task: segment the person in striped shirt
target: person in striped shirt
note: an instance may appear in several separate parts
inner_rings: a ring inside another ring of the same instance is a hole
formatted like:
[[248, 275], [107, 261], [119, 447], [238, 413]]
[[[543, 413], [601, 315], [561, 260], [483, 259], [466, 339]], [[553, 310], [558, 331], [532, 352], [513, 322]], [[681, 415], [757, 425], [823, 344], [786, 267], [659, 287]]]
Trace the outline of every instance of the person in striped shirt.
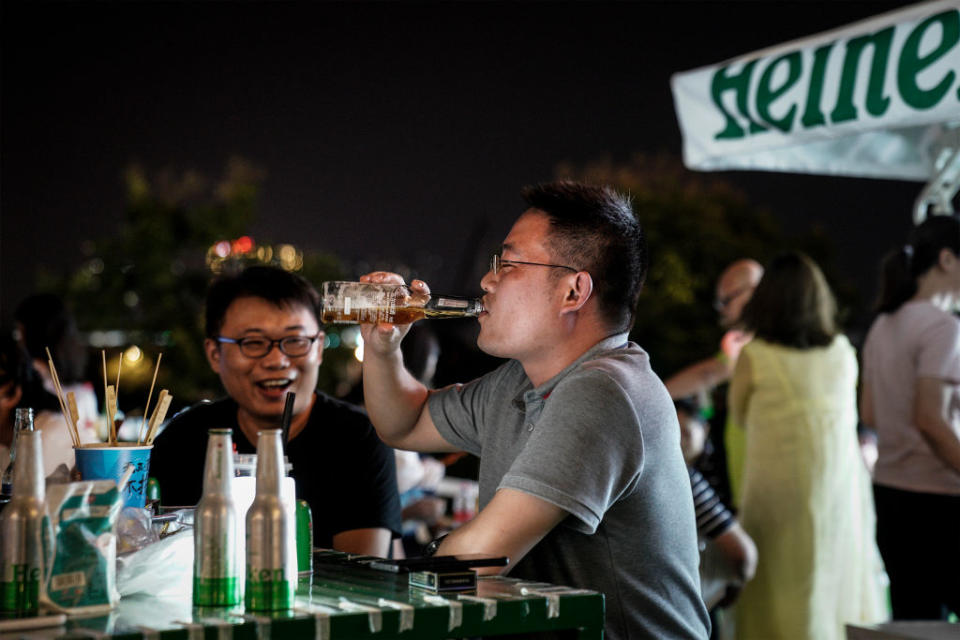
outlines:
[[701, 551], [701, 584], [704, 601], [709, 610], [716, 607], [725, 608], [734, 602], [743, 586], [753, 577], [757, 562], [757, 551], [753, 541], [739, 523], [734, 515], [720, 499], [717, 493], [704, 476], [696, 467], [697, 461], [703, 456], [708, 427], [703, 419], [695, 402], [686, 398], [674, 401], [681, 432], [681, 448], [688, 467], [693, 495], [698, 535]]

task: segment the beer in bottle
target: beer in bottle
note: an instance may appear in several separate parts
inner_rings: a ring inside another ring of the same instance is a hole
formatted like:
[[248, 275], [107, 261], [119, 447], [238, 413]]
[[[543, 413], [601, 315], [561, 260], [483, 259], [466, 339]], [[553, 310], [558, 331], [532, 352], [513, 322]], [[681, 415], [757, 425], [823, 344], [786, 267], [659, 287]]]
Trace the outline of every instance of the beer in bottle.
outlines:
[[321, 322], [326, 323], [380, 323], [407, 324], [423, 318], [434, 319], [472, 317], [483, 311], [482, 303], [479, 298], [420, 293], [400, 284], [330, 281], [322, 284], [322, 307]]

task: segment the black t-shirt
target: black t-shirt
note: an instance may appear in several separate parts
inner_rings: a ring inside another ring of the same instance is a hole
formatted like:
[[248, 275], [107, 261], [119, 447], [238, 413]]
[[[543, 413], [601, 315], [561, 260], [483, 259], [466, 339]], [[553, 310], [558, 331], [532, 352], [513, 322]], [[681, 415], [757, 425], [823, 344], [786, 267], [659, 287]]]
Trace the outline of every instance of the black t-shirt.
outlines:
[[[401, 512], [397, 488], [394, 452], [380, 440], [365, 414], [358, 408], [318, 392], [306, 426], [289, 444], [287, 454], [295, 481], [297, 497], [307, 501], [312, 509], [315, 547], [332, 548], [332, 536], [343, 531], [364, 528], [387, 528], [397, 537], [401, 530]], [[242, 454], [256, 453], [256, 445], [248, 440], [239, 427], [237, 420], [237, 405], [230, 397], [215, 402], [196, 405], [175, 416], [155, 441], [150, 464], [150, 474], [159, 481], [163, 505], [195, 505], [201, 497], [208, 428], [232, 428], [236, 452]]]

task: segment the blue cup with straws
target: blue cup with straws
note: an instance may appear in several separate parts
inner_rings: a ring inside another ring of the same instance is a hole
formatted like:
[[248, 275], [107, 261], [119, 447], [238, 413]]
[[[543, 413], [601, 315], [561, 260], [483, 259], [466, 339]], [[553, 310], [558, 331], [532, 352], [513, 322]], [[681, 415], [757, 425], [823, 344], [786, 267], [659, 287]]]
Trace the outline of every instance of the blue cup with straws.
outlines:
[[129, 506], [143, 508], [145, 504], [146, 489], [148, 480], [150, 455], [153, 446], [121, 442], [114, 445], [100, 443], [79, 446], [75, 448], [76, 465], [82, 480], [114, 480], [119, 486], [124, 483], [121, 489], [124, 507]]

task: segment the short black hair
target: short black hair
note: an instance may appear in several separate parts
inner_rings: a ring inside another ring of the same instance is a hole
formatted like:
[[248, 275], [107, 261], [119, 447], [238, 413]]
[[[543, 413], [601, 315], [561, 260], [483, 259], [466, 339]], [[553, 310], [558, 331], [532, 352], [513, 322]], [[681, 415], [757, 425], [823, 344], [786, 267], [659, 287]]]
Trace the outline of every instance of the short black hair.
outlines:
[[260, 298], [274, 304], [279, 308], [301, 306], [313, 313], [319, 326], [321, 314], [321, 299], [315, 288], [303, 277], [272, 266], [251, 266], [236, 274], [222, 276], [211, 284], [206, 300], [206, 336], [214, 340], [219, 336], [227, 310], [232, 303], [239, 298], [250, 297]]
[[639, 295], [646, 277], [648, 257], [645, 237], [642, 228], [633, 211], [629, 199], [606, 186], [595, 186], [569, 181], [559, 181], [525, 187], [521, 194], [530, 207], [546, 214], [551, 226], [551, 236], [547, 243], [558, 260], [568, 266], [589, 272], [593, 279], [600, 311], [613, 328], [626, 331], [631, 327]]

